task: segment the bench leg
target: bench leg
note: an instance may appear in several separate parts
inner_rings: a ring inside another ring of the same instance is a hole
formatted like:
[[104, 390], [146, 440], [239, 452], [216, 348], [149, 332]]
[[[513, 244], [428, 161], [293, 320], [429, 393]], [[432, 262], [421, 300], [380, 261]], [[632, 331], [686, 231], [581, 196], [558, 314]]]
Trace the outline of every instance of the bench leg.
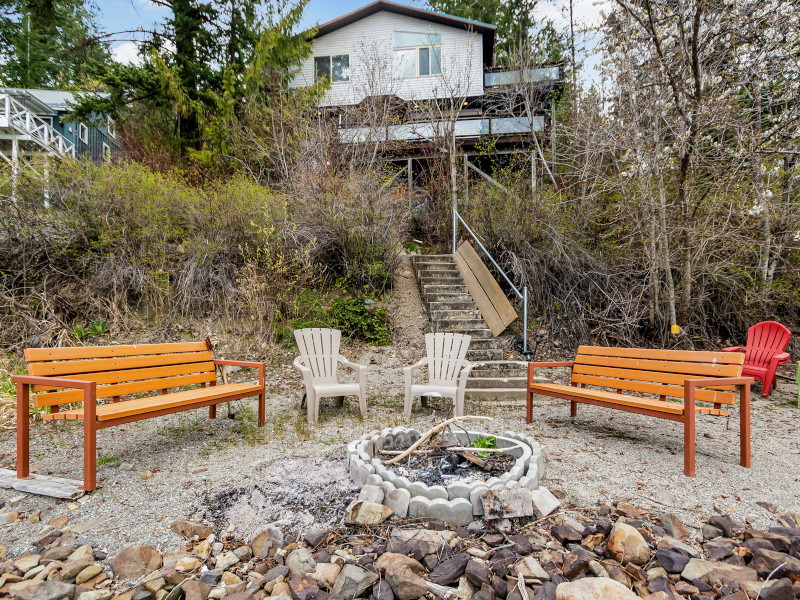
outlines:
[[695, 477], [695, 423], [696, 419], [694, 395], [694, 390], [692, 389], [690, 394], [687, 393], [684, 402], [684, 474], [688, 477]]
[[532, 406], [533, 396], [532, 392], [528, 391], [527, 394], [526, 417], [526, 421], [528, 424], [532, 423]]
[[31, 479], [29, 465], [29, 410], [30, 390], [29, 386], [25, 384], [17, 383], [17, 478], [22, 479]]
[[91, 491], [96, 489], [96, 426], [94, 418], [89, 419], [85, 414], [84, 418], [84, 485], [79, 488], [84, 491]]
[[265, 391], [258, 395], [258, 427], [263, 427], [265, 424]]
[[742, 467], [751, 468], [751, 447], [750, 424], [750, 385], [743, 385], [740, 389], [740, 463]]
[[570, 416], [574, 418], [575, 417], [577, 417], [577, 402], [573, 400], [574, 401], [570, 401]]
[[211, 419], [215, 419], [217, 411], [216, 412], [217, 406], [216, 404], [213, 404], [209, 406], [209, 418]]

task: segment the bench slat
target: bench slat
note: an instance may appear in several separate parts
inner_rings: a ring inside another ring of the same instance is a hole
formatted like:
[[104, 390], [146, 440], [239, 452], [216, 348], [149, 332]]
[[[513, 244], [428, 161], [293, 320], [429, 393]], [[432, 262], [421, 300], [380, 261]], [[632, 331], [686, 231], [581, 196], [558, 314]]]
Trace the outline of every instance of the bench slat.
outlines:
[[[621, 406], [646, 409], [669, 414], [684, 415], [684, 405], [681, 403], [634, 397], [607, 391], [582, 388], [560, 384], [534, 384], [529, 386], [529, 390], [533, 392], [554, 392], [582, 398], [601, 400]], [[696, 414], [727, 415], [727, 410], [699, 406], [695, 406]]]
[[[97, 420], [100, 422], [182, 406], [189, 406], [194, 403], [240, 394], [252, 391], [254, 396], [262, 391], [261, 385], [253, 384], [227, 384], [144, 398], [130, 400], [118, 403], [98, 405], [96, 409]], [[42, 416], [44, 420], [56, 420], [60, 419], [79, 420], [83, 418], [83, 408], [50, 414]]]
[[213, 356], [211, 351], [181, 353], [113, 358], [40, 363], [29, 363], [28, 368], [29, 375], [44, 376], [52, 376], [109, 371], [166, 365], [180, 364], [213, 361]]
[[731, 353], [708, 351], [694, 351], [609, 347], [602, 347], [581, 345], [576, 354], [628, 358], [636, 358], [686, 362], [692, 362], [726, 364], [743, 364], [745, 355], [738, 353]]
[[[119, 371], [109, 371], [93, 373], [82, 373], [70, 374], [67, 378], [85, 381], [94, 381], [98, 383], [98, 387], [103, 384], [124, 383], [151, 379], [204, 372], [214, 373], [215, 369], [214, 361], [196, 363], [180, 364]], [[52, 391], [62, 389], [56, 386], [35, 385], [33, 391]]]
[[[665, 396], [683, 399], [684, 395], [683, 381], [694, 377], [681, 375], [632, 370], [616, 369], [583, 365], [574, 365], [572, 382], [609, 388], [640, 392], [660, 396]], [[735, 386], [719, 386], [712, 388], [696, 388], [695, 397], [697, 401], [731, 404], [736, 404], [736, 395], [731, 391]]]
[[209, 349], [205, 342], [188, 342], [184, 343], [152, 344], [74, 347], [44, 348], [29, 348], [24, 351], [25, 362], [40, 362], [58, 360], [68, 360], [146, 355], [204, 351]]
[[627, 369], [647, 371], [658, 371], [702, 377], [741, 377], [742, 366], [735, 364], [715, 364], [695, 362], [688, 362], [634, 358], [609, 357], [578, 354], [575, 363], [592, 365], [613, 367], [621, 369]]
[[[125, 383], [100, 386], [96, 388], [96, 398], [100, 399], [171, 388], [208, 382], [216, 380], [216, 375], [213, 371], [165, 378], [144, 380]], [[41, 407], [80, 402], [83, 398], [83, 390], [65, 390], [61, 391], [35, 395], [33, 398], [35, 407]]]

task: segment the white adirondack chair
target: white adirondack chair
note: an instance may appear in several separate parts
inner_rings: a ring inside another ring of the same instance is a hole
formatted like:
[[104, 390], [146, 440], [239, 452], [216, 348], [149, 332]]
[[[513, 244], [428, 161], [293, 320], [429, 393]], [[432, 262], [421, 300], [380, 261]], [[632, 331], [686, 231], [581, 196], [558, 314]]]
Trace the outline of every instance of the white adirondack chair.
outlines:
[[[293, 331], [300, 353], [293, 364], [303, 375], [306, 390], [307, 420], [312, 425], [317, 424], [319, 411], [319, 399], [323, 397], [341, 397], [357, 394], [362, 417], [366, 416], [366, 367], [349, 361], [339, 353], [341, 334], [340, 330], [323, 328], [308, 328]], [[357, 371], [358, 383], [339, 383], [337, 377], [338, 364]]]
[[[464, 416], [464, 398], [467, 379], [472, 365], [465, 359], [472, 336], [453, 333], [427, 333], [425, 337], [427, 356], [414, 365], [404, 368], [405, 380], [405, 393], [404, 414], [406, 419], [410, 418], [413, 400], [415, 397], [429, 394], [452, 398], [455, 406], [455, 416]], [[428, 383], [414, 384], [414, 372], [426, 365], [428, 366]]]

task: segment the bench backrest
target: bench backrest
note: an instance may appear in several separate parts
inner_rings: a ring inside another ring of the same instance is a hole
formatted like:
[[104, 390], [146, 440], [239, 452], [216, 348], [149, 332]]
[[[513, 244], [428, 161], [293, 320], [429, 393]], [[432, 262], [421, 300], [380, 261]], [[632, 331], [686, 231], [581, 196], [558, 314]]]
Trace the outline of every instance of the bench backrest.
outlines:
[[[24, 354], [30, 375], [93, 381], [97, 382], [97, 398], [112, 398], [130, 394], [149, 392], [187, 385], [216, 382], [216, 375], [212, 347], [205, 342], [183, 343], [25, 349]], [[34, 391], [44, 392], [32, 395], [34, 405], [39, 408], [79, 402], [82, 398], [83, 391], [41, 385], [34, 387]]]
[[[687, 379], [703, 379], [723, 377], [741, 377], [744, 355], [740, 353], [712, 352], [579, 346], [572, 375], [572, 383], [643, 393], [657, 396], [684, 399], [683, 383]], [[695, 400], [719, 404], [736, 404], [735, 386], [709, 386], [696, 389]]]

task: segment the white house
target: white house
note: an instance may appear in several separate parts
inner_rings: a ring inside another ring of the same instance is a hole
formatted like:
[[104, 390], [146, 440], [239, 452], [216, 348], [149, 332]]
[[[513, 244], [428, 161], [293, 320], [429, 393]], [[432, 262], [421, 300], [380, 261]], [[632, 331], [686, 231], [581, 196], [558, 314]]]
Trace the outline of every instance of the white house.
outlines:
[[385, 1], [379, 0], [319, 26], [313, 45], [313, 55], [305, 60], [290, 85], [296, 87], [310, 85], [322, 74], [330, 79], [330, 86], [322, 106], [343, 106], [357, 104], [367, 97], [392, 95], [406, 101], [459, 97], [476, 98], [484, 93], [484, 71], [493, 66], [495, 26], [462, 18]]

